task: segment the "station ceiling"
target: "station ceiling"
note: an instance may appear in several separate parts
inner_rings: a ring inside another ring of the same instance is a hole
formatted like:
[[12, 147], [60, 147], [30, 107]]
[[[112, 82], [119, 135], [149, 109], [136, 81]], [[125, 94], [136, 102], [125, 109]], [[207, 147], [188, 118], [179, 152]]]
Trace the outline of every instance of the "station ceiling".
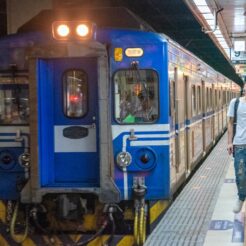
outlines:
[[242, 79], [237, 75], [233, 66], [224, 56], [207, 34], [201, 31], [201, 26], [193, 15], [188, 7], [183, 0], [140, 0], [142, 1], [134, 0], [122, 0], [125, 6], [138, 15], [151, 25], [156, 31], [164, 33], [187, 49], [192, 52], [212, 67], [240, 85], [244, 85]]
[[[201, 31], [201, 26], [188, 7], [185, 2], [186, 0], [112, 0], [67, 0], [58, 2], [61, 7], [62, 2], [69, 3], [70, 8], [74, 4], [82, 4], [88, 7], [99, 6], [122, 6], [127, 8], [139, 16], [152, 26], [157, 32], [164, 33], [184, 47], [192, 52], [212, 67], [240, 85], [244, 84], [242, 80], [236, 73], [235, 70], [229, 61], [224, 56], [207, 34]], [[0, 36], [6, 35], [7, 31], [6, 10], [6, 0], [0, 0]]]

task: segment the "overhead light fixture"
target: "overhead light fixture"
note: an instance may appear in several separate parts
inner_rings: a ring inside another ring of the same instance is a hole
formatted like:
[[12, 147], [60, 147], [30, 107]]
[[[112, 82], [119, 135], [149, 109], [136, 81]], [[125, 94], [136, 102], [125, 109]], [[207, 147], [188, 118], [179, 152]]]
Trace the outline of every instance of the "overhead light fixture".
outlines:
[[206, 1], [204, 0], [193, 0], [196, 5], [207, 5]]
[[204, 33], [208, 34], [209, 33], [214, 36], [215, 40], [216, 40], [218, 45], [224, 50], [225, 54], [228, 57], [230, 57], [230, 49], [218, 25], [218, 19], [217, 21], [218, 15], [223, 9], [216, 10], [212, 13], [206, 1], [207, 0], [193, 0], [194, 3], [201, 14], [202, 17], [209, 27], [209, 29], [207, 29], [204, 27], [202, 28], [204, 32]]

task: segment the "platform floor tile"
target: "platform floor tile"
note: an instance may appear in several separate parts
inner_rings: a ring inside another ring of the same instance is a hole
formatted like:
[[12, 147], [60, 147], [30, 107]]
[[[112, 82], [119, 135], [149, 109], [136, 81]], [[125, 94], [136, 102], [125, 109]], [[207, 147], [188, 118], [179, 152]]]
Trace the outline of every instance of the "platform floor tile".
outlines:
[[233, 161], [231, 161], [225, 180], [218, 198], [206, 237], [205, 241], [204, 246], [244, 246], [244, 226], [245, 204], [242, 209], [241, 213], [235, 214], [232, 211], [234, 203], [237, 197], [237, 188], [236, 190], [234, 171]]
[[203, 246], [208, 229], [210, 226], [213, 213], [220, 190], [224, 182], [225, 178], [231, 159], [226, 151], [226, 146], [227, 134], [225, 134], [189, 182], [168, 210], [156, 228], [148, 238], [145, 244], [147, 246]]

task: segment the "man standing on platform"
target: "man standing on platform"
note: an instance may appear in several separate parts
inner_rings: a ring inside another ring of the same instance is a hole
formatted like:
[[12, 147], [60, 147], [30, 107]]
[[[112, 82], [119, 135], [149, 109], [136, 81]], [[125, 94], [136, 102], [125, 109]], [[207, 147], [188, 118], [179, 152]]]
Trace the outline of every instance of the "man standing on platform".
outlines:
[[246, 196], [246, 84], [244, 84], [243, 91], [243, 96], [238, 99], [236, 98], [232, 99], [229, 106], [227, 116], [229, 117], [228, 126], [228, 147], [227, 149], [229, 154], [234, 154], [234, 163], [236, 183], [238, 192], [238, 198], [233, 209], [233, 212], [236, 213], [240, 212]]

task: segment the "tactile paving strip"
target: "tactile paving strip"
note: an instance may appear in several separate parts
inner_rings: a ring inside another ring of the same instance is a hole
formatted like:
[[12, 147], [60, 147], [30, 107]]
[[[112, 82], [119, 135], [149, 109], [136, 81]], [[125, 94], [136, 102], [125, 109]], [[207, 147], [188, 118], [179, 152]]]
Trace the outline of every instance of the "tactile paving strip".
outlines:
[[227, 153], [226, 149], [227, 145], [227, 133], [221, 139], [189, 182], [185, 187], [161, 220], [159, 224], [148, 238], [148, 239], [144, 246], [202, 246], [204, 242], [205, 238], [213, 212], [219, 193], [221, 187], [223, 183], [231, 159]]

